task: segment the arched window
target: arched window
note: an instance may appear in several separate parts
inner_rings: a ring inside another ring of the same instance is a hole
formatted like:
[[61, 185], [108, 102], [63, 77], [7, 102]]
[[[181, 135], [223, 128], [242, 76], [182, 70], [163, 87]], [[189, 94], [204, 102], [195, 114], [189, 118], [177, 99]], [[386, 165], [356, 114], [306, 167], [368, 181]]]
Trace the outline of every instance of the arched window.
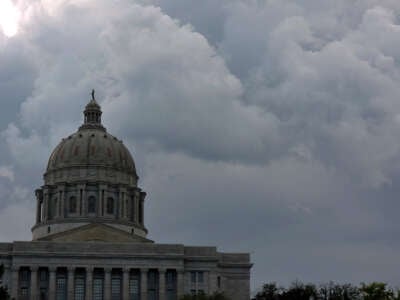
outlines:
[[110, 198], [107, 198], [107, 214], [114, 214], [114, 199], [112, 197], [108, 197]]
[[77, 198], [73, 196], [71, 198], [70, 196], [69, 203], [69, 213], [76, 213], [77, 211]]
[[90, 196], [88, 200], [88, 213], [96, 213], [96, 198], [94, 196]]

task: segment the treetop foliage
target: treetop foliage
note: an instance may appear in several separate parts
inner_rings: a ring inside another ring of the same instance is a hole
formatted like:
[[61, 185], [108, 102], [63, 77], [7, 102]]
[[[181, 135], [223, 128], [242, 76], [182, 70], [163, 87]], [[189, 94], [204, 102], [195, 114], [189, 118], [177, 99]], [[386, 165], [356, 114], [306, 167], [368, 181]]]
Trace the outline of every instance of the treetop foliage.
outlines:
[[358, 287], [350, 284], [338, 284], [331, 282], [317, 286], [313, 284], [304, 284], [298, 281], [296, 281], [287, 288], [279, 286], [274, 282], [264, 284], [262, 290], [251, 300], [400, 300], [400, 290], [395, 291], [385, 283], [377, 282], [373, 282], [368, 284], [362, 283]]

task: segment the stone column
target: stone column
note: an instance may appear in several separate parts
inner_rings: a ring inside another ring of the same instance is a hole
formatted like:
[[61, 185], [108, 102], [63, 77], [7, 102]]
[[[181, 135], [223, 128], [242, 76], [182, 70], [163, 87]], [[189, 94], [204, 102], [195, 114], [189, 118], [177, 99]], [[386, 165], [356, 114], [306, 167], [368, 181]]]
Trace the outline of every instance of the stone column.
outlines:
[[58, 193], [58, 203], [57, 216], [60, 218], [62, 218], [62, 210], [64, 205], [63, 201], [64, 202], [61, 188], [59, 188]]
[[74, 291], [75, 281], [74, 283], [75, 277], [75, 268], [73, 267], [68, 267], [68, 279], [67, 283], [68, 289], [67, 299], [74, 299]]
[[49, 211], [49, 195], [47, 191], [45, 191], [44, 196], [44, 203], [43, 216], [43, 220], [45, 223], [48, 219]]
[[79, 216], [82, 216], [84, 211], [83, 195], [84, 185], [79, 185], [77, 186], [78, 190], [78, 196], [79, 194], [78, 200], [78, 212]]
[[165, 276], [166, 270], [164, 268], [160, 268], [159, 270], [158, 268], [159, 276], [159, 300], [165, 300], [165, 292], [166, 288], [165, 284], [166, 284]]
[[66, 200], [65, 186], [63, 186], [61, 192], [61, 212], [60, 216], [61, 218], [65, 218], [65, 214]]
[[135, 192], [134, 203], [135, 207], [134, 212], [134, 223], [138, 224], [139, 222], [139, 208], [140, 210], [139, 203], [139, 193], [137, 192]]
[[142, 268], [140, 271], [140, 286], [141, 300], [147, 300], [147, 279], [148, 269], [146, 269]]
[[19, 267], [15, 266], [10, 270], [12, 270], [11, 279], [11, 297], [14, 299], [18, 299], [19, 280]]
[[215, 271], [210, 271], [209, 276], [209, 292], [212, 293], [217, 292], [219, 288], [218, 287], [218, 273]]
[[101, 186], [99, 185], [97, 185], [97, 201], [98, 199], [97, 204], [98, 202], [97, 209], [97, 217], [101, 217], [103, 213], [103, 201], [102, 197]]
[[87, 269], [86, 267], [86, 295], [85, 299], [90, 300], [92, 299], [93, 283], [93, 269], [92, 267], [88, 267]]
[[39, 195], [38, 191], [37, 193], [36, 191], [36, 201], [37, 199], [36, 208], [36, 224], [39, 224], [41, 221], [41, 216], [40, 218], [41, 212], [40, 205], [41, 201]]
[[123, 189], [122, 196], [122, 218], [125, 219], [126, 219], [127, 211], [128, 209], [126, 201], [126, 193]]
[[185, 293], [184, 288], [184, 270], [177, 270], [177, 294], [179, 300]]
[[103, 184], [100, 184], [99, 187], [101, 203], [102, 203], [102, 207], [101, 216], [105, 216], [107, 213], [106, 209], [107, 209], [106, 201], [107, 195], [106, 196], [107, 190], [107, 185]]
[[38, 267], [35, 266], [30, 268], [31, 270], [31, 279], [30, 288], [31, 300], [36, 300], [39, 298], [38, 295]]
[[105, 268], [104, 271], [104, 299], [111, 299], [111, 275], [112, 269], [110, 268]]
[[118, 218], [121, 219], [123, 215], [123, 209], [122, 192], [120, 187], [118, 194], [118, 208], [119, 206], [118, 214]]
[[84, 184], [82, 187], [82, 216], [86, 216], [87, 214], [87, 206], [86, 191], [86, 187]]
[[49, 299], [55, 299], [56, 297], [56, 272], [57, 268], [55, 267], [49, 267]]
[[129, 283], [130, 269], [128, 268], [124, 268], [123, 271], [123, 278], [122, 287], [123, 291], [122, 294], [123, 295], [122, 299], [125, 300], [129, 300]]

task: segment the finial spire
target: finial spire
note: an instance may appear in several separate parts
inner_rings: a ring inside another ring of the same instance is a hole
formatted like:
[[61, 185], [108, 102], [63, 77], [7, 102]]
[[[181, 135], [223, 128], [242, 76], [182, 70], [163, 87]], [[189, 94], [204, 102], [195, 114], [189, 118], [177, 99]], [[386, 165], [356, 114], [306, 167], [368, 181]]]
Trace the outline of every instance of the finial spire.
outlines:
[[96, 90], [92, 89], [91, 96], [92, 98], [86, 106], [84, 112], [84, 123], [80, 128], [80, 129], [91, 128], [95, 128], [105, 130], [101, 123], [101, 117], [102, 113], [100, 105], [97, 102], [95, 98], [95, 91]]

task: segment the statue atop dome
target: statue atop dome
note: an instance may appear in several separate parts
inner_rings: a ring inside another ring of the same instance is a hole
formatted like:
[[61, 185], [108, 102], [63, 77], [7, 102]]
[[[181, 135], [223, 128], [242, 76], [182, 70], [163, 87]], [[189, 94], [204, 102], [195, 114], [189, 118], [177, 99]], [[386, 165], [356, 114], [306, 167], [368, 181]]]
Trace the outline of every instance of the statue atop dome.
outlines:
[[95, 91], [96, 90], [92, 89], [91, 96], [92, 97], [88, 104], [86, 106], [84, 112], [84, 123], [80, 128], [80, 130], [87, 129], [95, 129], [93, 128], [99, 129], [103, 131], [106, 131], [101, 122], [101, 118], [102, 114], [101, 107], [97, 102], [95, 98]]

